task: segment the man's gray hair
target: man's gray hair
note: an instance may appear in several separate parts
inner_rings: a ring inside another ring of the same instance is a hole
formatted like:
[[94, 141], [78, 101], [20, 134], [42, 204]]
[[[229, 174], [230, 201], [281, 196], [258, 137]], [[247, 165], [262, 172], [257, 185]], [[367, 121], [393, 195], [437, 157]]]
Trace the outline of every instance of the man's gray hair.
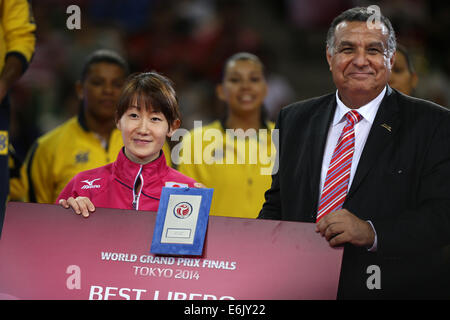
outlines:
[[[330, 54], [334, 55], [335, 45], [335, 34], [336, 26], [345, 21], [350, 22], [355, 21], [366, 22], [370, 23], [368, 19], [372, 19], [374, 15], [374, 11], [370, 10], [369, 7], [356, 7], [347, 10], [342, 13], [333, 20], [328, 31], [326, 43]], [[387, 43], [388, 47], [388, 55], [391, 56], [396, 50], [396, 39], [395, 32], [389, 19], [383, 15], [379, 11], [379, 18], [381, 23], [385, 25], [388, 30], [388, 39]]]

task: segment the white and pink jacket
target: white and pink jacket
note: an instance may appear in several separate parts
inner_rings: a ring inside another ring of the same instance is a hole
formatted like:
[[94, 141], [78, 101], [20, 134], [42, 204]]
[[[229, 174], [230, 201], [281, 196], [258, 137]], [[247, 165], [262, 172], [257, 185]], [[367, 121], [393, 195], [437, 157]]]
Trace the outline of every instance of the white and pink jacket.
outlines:
[[[143, 165], [138, 164], [131, 161], [125, 156], [122, 149], [119, 153], [116, 161], [107, 165], [78, 173], [66, 186], [60, 194], [56, 202], [58, 205], [60, 199], [65, 199], [81, 196], [88, 197], [96, 207], [153, 211], [157, 211], [159, 204], [161, 191], [163, 186], [174, 187], [194, 187], [195, 180], [180, 173], [167, 165], [163, 151], [159, 158], [150, 163]], [[135, 192], [135, 186], [140, 179], [140, 188]]]

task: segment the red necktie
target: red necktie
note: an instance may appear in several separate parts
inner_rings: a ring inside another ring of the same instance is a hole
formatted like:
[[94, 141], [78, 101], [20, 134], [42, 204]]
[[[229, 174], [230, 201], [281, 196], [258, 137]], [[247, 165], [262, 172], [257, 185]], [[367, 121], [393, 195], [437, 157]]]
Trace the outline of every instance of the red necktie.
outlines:
[[331, 159], [320, 200], [316, 221], [317, 222], [328, 213], [341, 209], [346, 197], [350, 175], [350, 171], [353, 157], [355, 140], [354, 129], [354, 125], [360, 121], [362, 117], [357, 111], [351, 110], [345, 116], [347, 121], [343, 129]]

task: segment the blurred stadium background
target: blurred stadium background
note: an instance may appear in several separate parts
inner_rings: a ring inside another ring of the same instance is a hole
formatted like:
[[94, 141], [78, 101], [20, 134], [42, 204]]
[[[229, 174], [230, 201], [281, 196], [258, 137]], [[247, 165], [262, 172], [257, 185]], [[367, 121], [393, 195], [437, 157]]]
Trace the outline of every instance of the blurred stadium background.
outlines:
[[[79, 105], [73, 85], [78, 78], [85, 57], [95, 49], [107, 48], [116, 50], [128, 60], [132, 72], [156, 70], [170, 77], [175, 83], [183, 116], [183, 127], [191, 129], [195, 120], [201, 120], [205, 123], [222, 116], [225, 107], [216, 99], [214, 88], [220, 78], [222, 64], [228, 56], [239, 51], [247, 51], [259, 55], [266, 67], [270, 91], [265, 104], [271, 118], [275, 119], [279, 109], [290, 102], [324, 94], [334, 90], [325, 57], [325, 42], [326, 32], [334, 16], [351, 7], [378, 5], [383, 13], [390, 18], [397, 33], [397, 39], [411, 51], [419, 82], [415, 95], [448, 107], [450, 99], [450, 6], [448, 1], [412, 0], [367, 1], [333, 0], [105, 0], [39, 0], [33, 2], [33, 10], [37, 26], [37, 44], [34, 58], [24, 77], [15, 86], [12, 92], [13, 111], [11, 140], [19, 156], [23, 158], [30, 146], [38, 136], [52, 129], [78, 112]], [[81, 8], [81, 30], [69, 30], [66, 25], [67, 17], [66, 8], [73, 3]]]

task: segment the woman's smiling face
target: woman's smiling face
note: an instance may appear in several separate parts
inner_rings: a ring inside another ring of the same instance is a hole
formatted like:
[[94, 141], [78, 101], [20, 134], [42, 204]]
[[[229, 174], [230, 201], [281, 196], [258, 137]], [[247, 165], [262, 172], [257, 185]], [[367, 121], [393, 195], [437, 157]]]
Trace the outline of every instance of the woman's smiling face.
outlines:
[[244, 114], [248, 112], [252, 112], [259, 111], [263, 103], [267, 93], [267, 86], [263, 71], [263, 67], [260, 63], [250, 60], [237, 60], [229, 63], [226, 68], [224, 78], [221, 84], [218, 85], [217, 89], [218, 97], [227, 104], [231, 112], [238, 114]]
[[154, 111], [149, 108], [149, 110], [138, 104], [139, 99], [134, 99], [132, 104], [117, 122], [117, 128], [121, 131], [126, 155], [131, 161], [142, 164], [148, 163], [158, 158], [165, 141], [166, 137], [170, 137], [173, 133], [174, 129], [172, 129], [163, 113]]

